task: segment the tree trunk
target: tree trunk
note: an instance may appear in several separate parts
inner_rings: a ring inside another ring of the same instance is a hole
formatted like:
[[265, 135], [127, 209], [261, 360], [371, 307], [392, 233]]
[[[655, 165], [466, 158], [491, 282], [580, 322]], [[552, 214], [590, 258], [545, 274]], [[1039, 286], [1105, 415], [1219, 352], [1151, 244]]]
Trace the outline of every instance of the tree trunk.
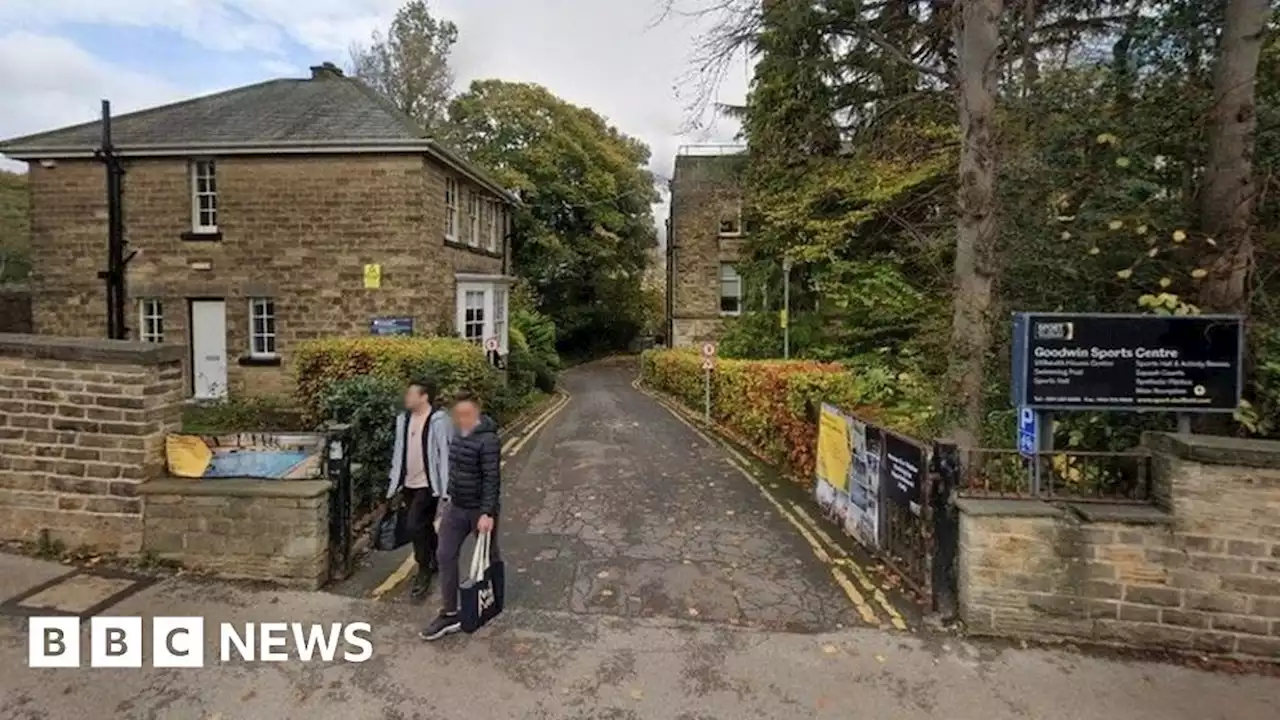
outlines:
[[1248, 301], [1248, 283], [1254, 262], [1252, 230], [1257, 189], [1253, 179], [1253, 160], [1257, 120], [1255, 102], [1256, 77], [1263, 36], [1270, 12], [1268, 0], [1229, 0], [1214, 75], [1214, 105], [1211, 111], [1207, 165], [1201, 199], [1201, 221], [1204, 231], [1217, 240], [1221, 253], [1211, 264], [1201, 299], [1202, 306], [1209, 311], [1244, 312]]
[[956, 41], [959, 120], [963, 140], [959, 163], [958, 219], [949, 378], [952, 409], [950, 438], [963, 447], [974, 447], [979, 440], [983, 418], [983, 395], [986, 361], [992, 338], [991, 326], [997, 263], [998, 229], [995, 192], [996, 164], [993, 129], [997, 81], [1000, 19], [1004, 0], [962, 0], [958, 5], [954, 28]]

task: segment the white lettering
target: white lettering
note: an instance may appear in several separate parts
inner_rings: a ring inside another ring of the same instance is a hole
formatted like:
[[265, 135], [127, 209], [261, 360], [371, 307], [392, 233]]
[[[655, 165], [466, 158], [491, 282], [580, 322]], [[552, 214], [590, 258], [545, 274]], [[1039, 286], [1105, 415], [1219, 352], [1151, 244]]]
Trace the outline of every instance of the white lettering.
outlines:
[[326, 662], [333, 661], [342, 632], [340, 624], [334, 623], [329, 626], [329, 634], [325, 634], [323, 625], [312, 624], [309, 628], [309, 632], [304, 635], [304, 626], [300, 623], [292, 623], [292, 630], [296, 647], [300, 659], [304, 661], [310, 661], [318, 645], [320, 653], [320, 658]]
[[221, 662], [227, 662], [231, 661], [231, 648], [233, 644], [239, 653], [242, 660], [249, 662], [254, 661], [255, 654], [254, 649], [254, 623], [245, 623], [243, 637], [237, 632], [235, 626], [230, 623], [222, 623], [220, 632]]
[[260, 647], [259, 660], [269, 662], [283, 662], [289, 659], [288, 653], [280, 650], [286, 647], [289, 627], [286, 623], [272, 622], [274, 623], [259, 623], [259, 630]]
[[347, 644], [360, 648], [360, 652], [356, 653], [349, 650], [344, 653], [344, 660], [348, 662], [363, 662], [372, 658], [373, 650], [371, 639], [360, 635], [362, 633], [367, 636], [371, 635], [371, 626], [367, 623], [349, 623], [344, 630], [344, 638]]

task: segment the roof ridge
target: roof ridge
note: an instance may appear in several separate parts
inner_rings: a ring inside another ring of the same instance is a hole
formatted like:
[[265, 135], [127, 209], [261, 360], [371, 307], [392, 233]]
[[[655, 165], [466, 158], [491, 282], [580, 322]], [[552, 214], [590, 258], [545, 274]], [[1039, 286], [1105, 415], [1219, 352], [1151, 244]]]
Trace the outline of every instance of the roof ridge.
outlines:
[[[229, 96], [248, 91], [252, 91], [271, 84], [290, 82], [305, 82], [299, 78], [273, 78], [266, 80], [193, 97], [157, 106], [145, 108], [120, 115], [113, 114], [111, 118], [113, 122], [122, 120], [146, 117], [159, 112], [171, 110], [207, 100]], [[84, 129], [99, 125], [103, 122], [100, 117], [98, 119], [2, 140], [0, 140], [0, 148], [7, 146], [25, 144], [45, 136]]]
[[340, 79], [351, 83], [359, 90], [374, 101], [394, 119], [418, 137], [424, 139], [430, 139], [431, 135], [414, 119], [395, 105], [391, 100], [360, 78], [356, 76], [348, 76], [344, 74]]

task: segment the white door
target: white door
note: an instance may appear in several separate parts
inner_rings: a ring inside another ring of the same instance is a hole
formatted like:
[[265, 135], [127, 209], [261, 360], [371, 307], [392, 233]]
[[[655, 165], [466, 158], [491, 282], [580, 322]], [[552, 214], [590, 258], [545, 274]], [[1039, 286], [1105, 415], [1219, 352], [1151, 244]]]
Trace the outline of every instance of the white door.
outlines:
[[221, 300], [193, 300], [191, 304], [191, 316], [190, 320], [194, 395], [199, 399], [214, 399], [226, 397], [227, 393], [226, 317], [225, 302]]

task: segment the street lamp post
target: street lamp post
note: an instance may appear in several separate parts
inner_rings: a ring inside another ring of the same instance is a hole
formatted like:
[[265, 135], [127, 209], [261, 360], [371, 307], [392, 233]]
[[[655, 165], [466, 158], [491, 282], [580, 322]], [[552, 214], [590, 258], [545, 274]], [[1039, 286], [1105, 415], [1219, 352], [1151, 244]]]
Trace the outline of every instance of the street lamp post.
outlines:
[[784, 306], [782, 318], [783, 318], [784, 344], [784, 359], [789, 359], [790, 353], [789, 331], [790, 321], [789, 307], [790, 303], [790, 294], [789, 290], [791, 269], [791, 260], [785, 257], [783, 262], [784, 276]]

